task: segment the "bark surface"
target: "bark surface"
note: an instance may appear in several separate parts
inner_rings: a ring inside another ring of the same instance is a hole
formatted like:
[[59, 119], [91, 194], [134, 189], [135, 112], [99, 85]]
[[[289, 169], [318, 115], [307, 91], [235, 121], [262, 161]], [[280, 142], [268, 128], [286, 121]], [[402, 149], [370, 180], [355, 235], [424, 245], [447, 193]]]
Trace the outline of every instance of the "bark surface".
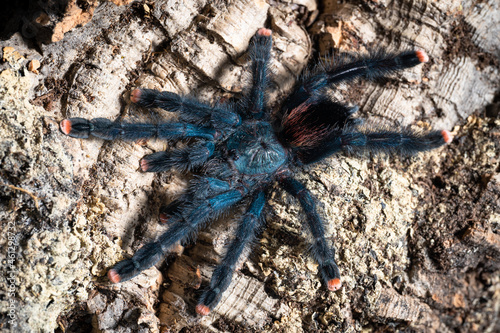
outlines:
[[[359, 332], [363, 331], [454, 332], [498, 332], [500, 328], [500, 116], [500, 5], [497, 0], [473, 1], [325, 1], [320, 4], [313, 0], [271, 1], [257, 0], [115, 1], [45, 1], [15, 11], [3, 21], [20, 29], [2, 29], [0, 76], [0, 218], [3, 232], [0, 255], [6, 288], [0, 288], [0, 330], [54, 332], [228, 332]], [[297, 202], [276, 187], [268, 198], [267, 226], [257, 243], [245, 254], [223, 299], [210, 315], [203, 318], [195, 314], [196, 299], [235, 232], [239, 210], [214, 223], [185, 248], [177, 247], [165, 261], [126, 283], [111, 285], [105, 276], [108, 269], [168, 228], [158, 224], [159, 206], [176, 198], [185, 189], [190, 176], [173, 171], [156, 175], [138, 172], [141, 156], [180, 144], [155, 141], [133, 143], [70, 139], [59, 132], [59, 121], [68, 117], [124, 119], [174, 119], [168, 112], [149, 112], [130, 104], [129, 93], [135, 87], [152, 88], [196, 96], [207, 102], [237, 97], [248, 87], [248, 42], [261, 26], [273, 29], [273, 78], [270, 99], [278, 105], [304, 68], [328, 54], [423, 48], [430, 55], [431, 62], [379, 82], [360, 82], [331, 93], [360, 106], [360, 115], [370, 124], [447, 128], [456, 136], [453, 144], [417, 157], [337, 155], [304, 169], [296, 176], [314, 193], [326, 222], [328, 239], [335, 245], [344, 288], [332, 294], [319, 280], [317, 265], [307, 253], [309, 240], [304, 215]]]

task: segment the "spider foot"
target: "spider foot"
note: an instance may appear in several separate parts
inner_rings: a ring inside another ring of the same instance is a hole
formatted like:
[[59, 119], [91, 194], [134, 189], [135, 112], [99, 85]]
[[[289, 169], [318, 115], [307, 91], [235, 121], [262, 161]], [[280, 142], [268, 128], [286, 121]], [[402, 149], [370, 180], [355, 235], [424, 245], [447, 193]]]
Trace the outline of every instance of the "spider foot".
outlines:
[[270, 51], [272, 44], [272, 34], [271, 30], [264, 28], [258, 29], [258, 31], [254, 38], [255, 38], [255, 44], [256, 48], [253, 53], [257, 53], [254, 60], [265, 59], [265, 61], [268, 61], [270, 57]]
[[107, 275], [109, 280], [113, 283], [119, 283], [121, 280], [120, 276], [116, 271], [115, 269], [110, 269], [112, 270], [109, 270]]
[[160, 210], [159, 219], [161, 224], [170, 224], [175, 221], [177, 221], [180, 213], [181, 213], [181, 209], [183, 202], [180, 200], [174, 200], [169, 204], [161, 207]]
[[425, 51], [423, 50], [418, 50], [415, 52], [417, 57], [421, 63], [425, 63], [429, 61], [429, 57]]
[[135, 266], [130, 258], [129, 260], [124, 260], [115, 265], [113, 268], [108, 271], [107, 276], [109, 280], [113, 283], [117, 283], [124, 282], [130, 279], [136, 275], [135, 270]]
[[[155, 172], [151, 170], [153, 167], [153, 163], [151, 163], [152, 158], [151, 160], [150, 156], [155, 154], [151, 154], [146, 156], [140, 160], [140, 167], [143, 172]], [[164, 152], [160, 152], [158, 153], [154, 153], [157, 154], [165, 154]]]
[[84, 139], [88, 138], [92, 130], [92, 125], [89, 120], [82, 118], [72, 118], [68, 119], [61, 120], [60, 127], [61, 131], [66, 135], [75, 138], [80, 138]]
[[163, 248], [169, 248], [170, 243], [164, 246], [156, 241], [145, 245], [136, 252], [132, 258], [120, 261], [113, 268], [109, 270], [107, 275], [109, 280], [113, 283], [125, 282], [133, 278], [142, 272], [155, 264], [163, 257], [164, 253]]
[[194, 168], [203, 164], [214, 152], [215, 146], [212, 142], [203, 142], [194, 145], [188, 148], [176, 150], [171, 152], [162, 151], [147, 155], [141, 159], [140, 164], [141, 170], [144, 172], [155, 172], [166, 171], [172, 168], [176, 168], [181, 171]]
[[203, 304], [198, 304], [196, 307], [196, 312], [201, 315], [204, 316], [208, 315], [210, 311], [209, 307]]
[[96, 118], [89, 120], [82, 118], [71, 118], [65, 119], [60, 123], [60, 128], [63, 133], [71, 137], [86, 139], [92, 136], [106, 140], [112, 140], [120, 136], [123, 131], [121, 124], [112, 121], [104, 118]]
[[265, 37], [270, 37], [272, 33], [273, 32], [269, 29], [265, 28], [261, 28], [257, 31], [257, 35]]
[[446, 130], [442, 130], [441, 133], [442, 136], [444, 141], [448, 144], [452, 142], [453, 140], [453, 136], [450, 132]]
[[132, 91], [130, 95], [130, 100], [134, 103], [144, 107], [154, 107], [156, 102], [156, 97], [161, 93], [158, 91], [150, 89], [139, 89], [137, 88]]
[[131, 92], [130, 99], [133, 103], [137, 103], [141, 100], [140, 99], [142, 93], [141, 89], [136, 89]]
[[327, 284], [328, 288], [330, 291], [334, 291], [339, 290], [342, 286], [342, 284], [339, 278], [336, 278], [329, 280]]
[[322, 277], [326, 284], [328, 289], [331, 291], [335, 291], [339, 290], [342, 286], [339, 269], [337, 265], [334, 261], [330, 261], [325, 264], [320, 266], [320, 269]]
[[203, 316], [208, 315], [211, 310], [218, 304], [222, 294], [221, 290], [217, 288], [216, 289], [212, 289], [210, 288], [203, 293], [199, 301], [199, 303], [196, 307], [196, 312], [201, 315]]

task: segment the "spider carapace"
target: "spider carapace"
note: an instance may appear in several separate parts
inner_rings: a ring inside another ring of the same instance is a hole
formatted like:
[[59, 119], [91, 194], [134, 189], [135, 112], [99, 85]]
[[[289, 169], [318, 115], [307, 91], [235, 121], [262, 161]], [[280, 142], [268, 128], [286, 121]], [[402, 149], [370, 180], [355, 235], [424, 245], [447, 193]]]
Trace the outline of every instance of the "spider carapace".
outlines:
[[63, 133], [75, 138], [86, 138], [92, 136], [107, 140], [121, 139], [132, 140], [152, 138], [168, 140], [193, 139], [194, 143], [186, 148], [157, 152], [146, 156], [139, 162], [143, 172], [159, 172], [174, 168], [183, 171], [189, 170], [197, 173], [185, 193], [171, 203], [160, 208], [160, 220], [169, 222], [169, 229], [155, 241], [143, 246], [130, 258], [117, 263], [107, 274], [111, 282], [116, 283], [128, 280], [159, 262], [174, 244], [194, 238], [200, 228], [232, 207], [241, 203], [247, 206], [246, 212], [239, 218], [236, 234], [220, 263], [214, 270], [210, 283], [201, 295], [195, 311], [205, 316], [217, 305], [231, 281], [238, 259], [247, 245], [254, 239], [256, 231], [263, 222], [263, 210], [266, 203], [266, 193], [275, 180], [285, 190], [297, 199], [305, 212], [307, 225], [312, 236], [311, 253], [318, 264], [320, 274], [327, 288], [333, 291], [341, 288], [340, 272], [335, 259], [335, 249], [329, 245], [325, 235], [323, 222], [316, 208], [316, 201], [303, 184], [292, 177], [298, 166], [317, 162], [340, 150], [359, 150], [391, 152], [411, 154], [436, 148], [452, 140], [451, 134], [446, 130], [425, 132], [406, 128], [397, 129], [377, 128], [362, 126], [361, 120], [353, 117], [358, 107], [349, 107], [335, 100], [327, 94], [327, 90], [360, 78], [374, 79], [406, 69], [428, 61], [426, 53], [421, 50], [390, 54], [382, 54], [346, 59], [319, 66], [309, 74], [302, 76], [273, 118], [267, 104], [266, 91], [269, 87], [269, 68], [272, 42], [271, 31], [261, 27], [254, 37], [250, 46], [252, 81], [251, 87], [239, 102], [210, 105], [190, 97], [147, 89], [135, 89], [131, 94], [131, 101], [145, 107], [156, 107], [179, 114], [179, 122], [157, 123], [138, 123], [113, 121], [101, 118], [90, 119], [72, 118], [63, 120], [60, 125]]

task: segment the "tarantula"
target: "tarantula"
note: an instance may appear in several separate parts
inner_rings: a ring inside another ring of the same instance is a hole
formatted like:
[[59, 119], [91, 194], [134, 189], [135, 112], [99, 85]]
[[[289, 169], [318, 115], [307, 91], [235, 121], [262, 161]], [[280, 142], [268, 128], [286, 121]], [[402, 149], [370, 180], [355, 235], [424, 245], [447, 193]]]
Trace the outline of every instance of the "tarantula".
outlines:
[[143, 172], [158, 172], [171, 169], [199, 171], [199, 175], [192, 180], [186, 193], [160, 209], [160, 220], [169, 223], [169, 229], [155, 241], [143, 246], [132, 257], [116, 264], [108, 273], [109, 280], [114, 283], [126, 281], [159, 262], [173, 245], [193, 238], [200, 228], [243, 200], [249, 206], [238, 223], [236, 234], [220, 264], [215, 268], [209, 285], [202, 294], [196, 307], [197, 314], [207, 315], [219, 302], [223, 293], [229, 285], [238, 260], [244, 249], [254, 239], [256, 230], [263, 222], [263, 210], [266, 203], [266, 192], [274, 181], [298, 200], [306, 214], [307, 223], [312, 236], [311, 253], [319, 265], [319, 271], [327, 288], [333, 292], [341, 287], [340, 273], [335, 258], [335, 251], [326, 241], [323, 222], [316, 209], [315, 199], [303, 184], [293, 178], [292, 167], [317, 162], [341, 150], [393, 151], [410, 154], [437, 148], [453, 139], [447, 130], [424, 132], [407, 129], [366, 129], [359, 126], [362, 121], [352, 117], [358, 108], [346, 106], [326, 95], [326, 90], [361, 77], [375, 79], [428, 61], [428, 56], [421, 50], [359, 58], [350, 61], [340, 61], [337, 65], [319, 66], [309, 75], [301, 78], [273, 118], [267, 104], [266, 91], [269, 85], [269, 69], [272, 40], [270, 29], [260, 28], [253, 38], [250, 47], [252, 86], [239, 103], [220, 103], [212, 106], [191, 98], [173, 93], [146, 89], [134, 89], [131, 94], [131, 101], [143, 107], [157, 107], [179, 114], [180, 122], [158, 123], [128, 123], [99, 118], [88, 120], [81, 118], [64, 119], [59, 125], [63, 133], [74, 138], [86, 138], [92, 136], [106, 140], [122, 139], [133, 140], [152, 138], [173, 140], [193, 138], [197, 141], [187, 148], [153, 153], [141, 159], [140, 167]]

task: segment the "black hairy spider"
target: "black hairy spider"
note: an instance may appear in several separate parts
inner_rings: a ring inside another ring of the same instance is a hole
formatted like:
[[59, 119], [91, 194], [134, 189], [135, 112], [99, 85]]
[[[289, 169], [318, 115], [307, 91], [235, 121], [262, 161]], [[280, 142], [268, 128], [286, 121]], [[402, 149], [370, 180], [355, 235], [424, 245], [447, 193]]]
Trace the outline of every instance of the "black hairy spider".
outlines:
[[272, 40], [270, 30], [261, 27], [253, 38], [250, 48], [252, 64], [252, 87], [239, 103], [227, 103], [211, 106], [197, 100], [172, 93], [146, 89], [135, 89], [131, 94], [131, 101], [145, 107], [156, 107], [179, 113], [180, 121], [172, 123], [128, 123], [99, 118], [88, 120], [80, 118], [65, 119], [59, 124], [63, 133], [74, 138], [87, 138], [91, 135], [106, 140], [122, 139], [133, 140], [149, 138], [168, 139], [197, 138], [196, 142], [187, 148], [170, 151], [162, 151], [145, 156], [139, 163], [143, 172], [158, 172], [176, 168], [180, 170], [198, 170], [200, 174], [190, 184], [186, 194], [160, 209], [160, 220], [169, 222], [170, 228], [155, 241], [145, 245], [130, 258], [117, 263], [108, 273], [109, 280], [114, 283], [126, 281], [159, 262], [174, 244], [193, 238], [199, 228], [236, 204], [244, 201], [249, 205], [238, 224], [236, 234], [220, 264], [215, 268], [209, 285], [200, 297], [196, 310], [200, 315], [207, 315], [218, 303], [223, 293], [230, 284], [237, 261], [245, 247], [254, 239], [256, 230], [262, 223], [267, 190], [274, 181], [299, 201], [306, 214], [308, 227], [312, 235], [311, 253], [318, 263], [321, 276], [328, 289], [334, 291], [341, 288], [340, 273], [335, 260], [335, 250], [329, 246], [325, 237], [323, 222], [316, 210], [316, 201], [303, 184], [293, 178], [291, 167], [317, 162], [340, 150], [394, 151], [406, 154], [411, 154], [436, 148], [452, 140], [451, 134], [446, 130], [424, 133], [410, 129], [364, 129], [359, 127], [360, 121], [351, 117], [358, 107], [348, 107], [326, 96], [325, 90], [362, 77], [370, 79], [378, 78], [429, 61], [423, 50], [359, 58], [350, 62], [343, 61], [336, 65], [318, 67], [313, 74], [301, 78], [291, 94], [286, 98], [274, 120], [267, 105], [266, 92], [268, 88], [270, 55]]

